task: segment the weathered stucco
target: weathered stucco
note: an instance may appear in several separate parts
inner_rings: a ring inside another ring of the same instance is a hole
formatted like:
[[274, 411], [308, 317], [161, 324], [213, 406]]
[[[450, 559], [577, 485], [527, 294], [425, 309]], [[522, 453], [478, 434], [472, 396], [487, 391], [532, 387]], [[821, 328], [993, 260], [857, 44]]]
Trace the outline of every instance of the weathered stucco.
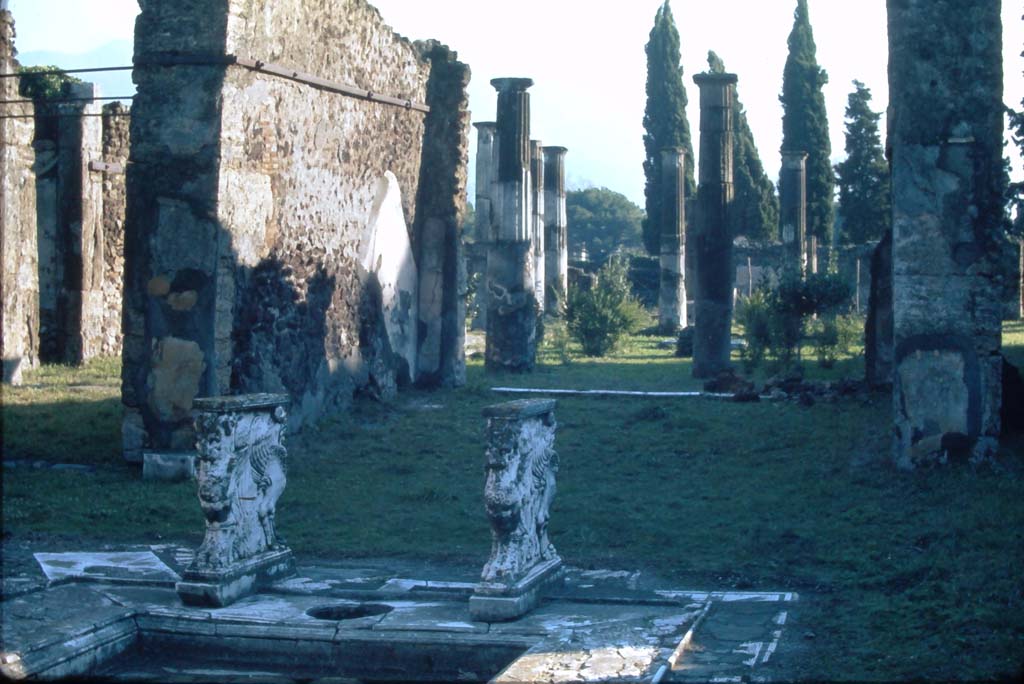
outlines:
[[[29, 118], [7, 118], [0, 120], [0, 259], [2, 263], [0, 337], [0, 357], [2, 361], [2, 379], [4, 383], [20, 384], [22, 371], [38, 364], [39, 336], [38, 302], [39, 290], [37, 270], [36, 201], [32, 139], [34, 131], [32, 121], [33, 107], [29, 104], [6, 105], [3, 111], [5, 115], [25, 116]], [[14, 22], [10, 13], [3, 9], [0, 13], [0, 74], [15, 73]], [[0, 78], [0, 100], [18, 100], [18, 78]]]
[[[394, 34], [375, 9], [362, 0], [333, 0], [313, 6], [298, 0], [198, 0], [183, 5], [166, 0], [147, 3], [136, 28], [136, 63], [190, 55], [207, 64], [135, 70], [139, 91], [133, 111], [131, 164], [128, 179], [128, 261], [124, 401], [130, 412], [141, 409], [147, 445], [159, 447], [191, 429], [186, 421], [164, 421], [144, 408], [157, 388], [150, 380], [155, 345], [168, 335], [197, 343], [204, 360], [195, 395], [278, 391], [292, 396], [292, 428], [348, 403], [356, 390], [390, 399], [399, 385], [423, 379], [425, 368], [433, 384], [458, 383], [461, 348], [440, 322], [458, 314], [451, 308], [459, 287], [456, 256], [464, 191], [468, 119], [463, 111], [468, 69], [437, 44], [414, 44]], [[267, 72], [225, 63], [236, 55], [433, 107], [429, 113], [347, 96]], [[423, 281], [439, 264], [440, 276], [429, 282], [440, 304], [424, 315]], [[444, 189], [425, 202], [421, 192], [425, 177]], [[417, 221], [425, 206], [441, 227]], [[446, 157], [426, 154], [435, 145], [452, 147]], [[424, 360], [425, 339], [435, 351]], [[125, 425], [138, 426], [138, 419], [129, 415]]]

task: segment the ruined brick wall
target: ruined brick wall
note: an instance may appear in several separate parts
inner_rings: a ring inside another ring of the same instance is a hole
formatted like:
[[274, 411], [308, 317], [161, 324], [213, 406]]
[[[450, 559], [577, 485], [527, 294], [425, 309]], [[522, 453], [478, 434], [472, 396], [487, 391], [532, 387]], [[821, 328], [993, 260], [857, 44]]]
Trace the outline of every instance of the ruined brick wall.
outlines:
[[[3, 306], [0, 321], [0, 357], [2, 361], [2, 379], [4, 383], [20, 384], [22, 370], [37, 366], [39, 340], [37, 254], [35, 192], [32, 106], [28, 104], [4, 105], [1, 114], [28, 117], [0, 119], [0, 270], [0, 300]], [[14, 73], [16, 69], [13, 16], [3, 9], [0, 13], [0, 73]], [[18, 100], [18, 79], [3, 77], [0, 81], [0, 100]]]
[[[436, 99], [431, 80], [437, 55], [394, 34], [372, 7], [362, 0], [331, 0], [313, 5], [299, 0], [192, 0], [186, 3], [148, 1], [136, 25], [136, 64], [187, 58], [203, 63], [135, 71], [139, 90], [133, 109], [128, 189], [124, 387], [126, 456], [143, 448], [188, 448], [192, 398], [235, 391], [285, 392], [293, 396], [292, 427], [347, 404], [354, 392], [364, 391], [388, 398], [401, 383], [417, 380], [421, 339], [417, 308], [420, 291], [412, 244], [417, 244], [418, 193], [432, 136], [424, 112], [355, 98], [261, 71], [224, 63], [224, 55], [235, 55], [419, 103]], [[446, 221], [459, 219], [466, 173], [446, 164], [464, 162], [464, 152], [432, 165], [433, 176], [450, 178], [459, 191], [421, 204]], [[469, 121], [457, 110], [446, 114], [442, 107], [435, 114], [449, 123], [434, 127], [467, 138]], [[441, 299], [449, 299], [458, 282], [442, 279]], [[458, 81], [464, 109], [465, 83]]]
[[99, 354], [107, 355], [119, 354], [121, 350], [122, 333], [121, 329], [124, 261], [125, 176], [124, 170], [127, 164], [129, 143], [129, 124], [128, 109], [118, 101], [103, 106], [102, 135], [102, 161], [115, 167], [102, 173], [102, 226], [103, 272], [100, 287], [102, 298], [98, 335]]
[[[245, 390], [287, 391], [301, 401], [291, 415], [296, 422], [348, 401], [357, 385], [368, 384], [385, 397], [392, 396], [398, 383], [410, 380], [396, 371], [392, 355], [401, 352], [383, 345], [377, 331], [382, 322], [370, 321], [376, 307], [367, 298], [357, 261], [381, 180], [389, 170], [397, 180], [406, 226], [413, 225], [425, 119], [423, 112], [348, 97], [270, 75], [239, 68], [228, 70], [223, 87], [222, 138], [218, 215], [234, 252], [221, 267], [235, 270], [237, 299], [219, 301], [220, 307], [237, 306], [237, 320], [218, 320], [217, 344], [226, 351], [235, 330], [239, 354], [218, 353], [218, 385], [233, 384]], [[336, 0], [319, 4], [315, 9], [300, 0], [269, 3], [264, 0], [238, 0], [230, 5], [227, 51], [388, 95], [424, 103], [430, 69], [412, 44], [395, 36], [373, 7], [355, 0]], [[270, 303], [281, 313], [271, 326], [260, 313]], [[330, 40], [309, 40], [314, 24], [331, 33]]]
[[1008, 250], [1002, 235], [1002, 74], [1000, 2], [996, 0], [888, 0], [890, 105], [888, 134], [892, 168], [893, 202], [894, 419], [896, 462], [903, 467], [955, 458], [984, 458], [994, 453], [1000, 430], [1001, 376], [1001, 299], [1005, 276], [999, 257]]

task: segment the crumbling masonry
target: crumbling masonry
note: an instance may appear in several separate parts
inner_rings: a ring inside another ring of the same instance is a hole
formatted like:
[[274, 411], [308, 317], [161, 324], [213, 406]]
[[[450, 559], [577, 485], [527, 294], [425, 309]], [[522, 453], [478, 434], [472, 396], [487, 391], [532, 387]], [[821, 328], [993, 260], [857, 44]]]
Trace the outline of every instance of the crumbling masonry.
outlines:
[[194, 441], [191, 417], [194, 398], [244, 392], [274, 392], [292, 397], [291, 428], [347, 404], [355, 391], [390, 398], [400, 384], [456, 385], [464, 381], [462, 300], [465, 289], [458, 232], [464, 208], [469, 126], [466, 91], [470, 71], [445, 47], [432, 42], [414, 44], [396, 35], [365, 0], [327, 0], [314, 7], [299, 0], [199, 0], [189, 3], [149, 0], [136, 22], [134, 77], [139, 88], [133, 108], [127, 189], [123, 388], [125, 456], [136, 460], [143, 450], [189, 449]]

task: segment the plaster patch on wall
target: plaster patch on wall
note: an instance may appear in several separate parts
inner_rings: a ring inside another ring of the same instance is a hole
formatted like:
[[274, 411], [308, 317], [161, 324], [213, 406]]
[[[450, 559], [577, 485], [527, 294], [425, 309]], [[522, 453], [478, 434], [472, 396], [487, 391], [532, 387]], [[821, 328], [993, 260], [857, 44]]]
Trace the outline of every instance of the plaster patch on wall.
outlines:
[[381, 286], [383, 317], [392, 349], [407, 361], [411, 378], [416, 378], [418, 301], [418, 275], [402, 207], [402, 193], [397, 177], [389, 171], [378, 182], [369, 220], [360, 248], [360, 262], [367, 272], [376, 275]]
[[268, 234], [268, 227], [274, 214], [274, 196], [270, 177], [260, 172], [235, 169], [224, 169], [221, 176], [221, 196], [235, 199], [222, 208], [221, 216], [233, 239], [232, 245], [238, 264], [253, 268], [269, 255], [271, 244]]

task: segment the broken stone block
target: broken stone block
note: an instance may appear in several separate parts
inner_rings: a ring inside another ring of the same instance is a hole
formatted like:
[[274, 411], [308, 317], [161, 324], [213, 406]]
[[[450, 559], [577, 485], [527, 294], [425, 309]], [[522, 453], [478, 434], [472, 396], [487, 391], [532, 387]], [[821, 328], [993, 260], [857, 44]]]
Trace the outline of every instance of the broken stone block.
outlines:
[[189, 605], [225, 606], [275, 581], [293, 575], [295, 570], [291, 551], [278, 536], [275, 527], [276, 503], [286, 485], [285, 466], [287, 454], [283, 441], [287, 423], [288, 395], [255, 394], [195, 399], [198, 461], [197, 466], [198, 493], [201, 507], [206, 518], [206, 536], [176, 589], [182, 600]]
[[555, 431], [554, 400], [518, 400], [484, 408], [483, 414], [487, 419], [486, 479], [484, 496], [487, 514], [492, 527], [492, 545], [490, 558], [483, 569], [481, 580], [470, 600], [470, 613], [474, 620], [491, 622], [516, 619], [533, 609], [539, 603], [543, 589], [562, 580], [564, 573], [560, 557], [547, 536], [551, 502], [555, 494], [558, 457], [554, 447]]
[[174, 482], [194, 479], [196, 455], [194, 452], [154, 452], [148, 451], [143, 453], [143, 479]]

